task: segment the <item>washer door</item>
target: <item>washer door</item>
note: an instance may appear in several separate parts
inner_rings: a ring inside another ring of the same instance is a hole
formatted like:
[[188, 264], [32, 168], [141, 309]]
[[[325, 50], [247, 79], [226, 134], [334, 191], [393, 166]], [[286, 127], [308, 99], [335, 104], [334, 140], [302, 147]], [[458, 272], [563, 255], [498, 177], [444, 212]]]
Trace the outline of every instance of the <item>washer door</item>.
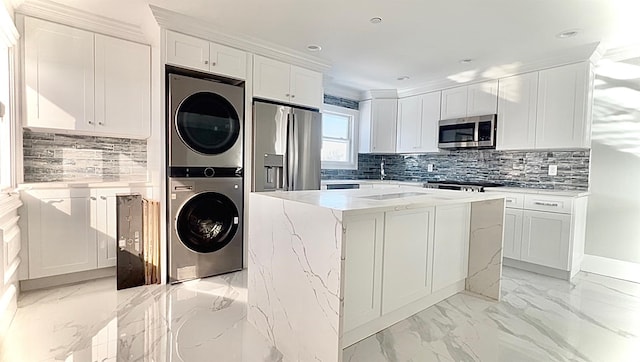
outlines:
[[209, 92], [198, 92], [184, 99], [177, 109], [175, 122], [177, 132], [184, 144], [196, 152], [207, 155], [215, 155], [220, 154], [232, 148], [240, 135], [240, 122], [238, 114], [232, 105], [223, 97], [217, 94]]
[[196, 252], [203, 253], [210, 253], [221, 249], [231, 242], [236, 233], [238, 228], [239, 216], [238, 210], [232, 201], [224, 195], [214, 192], [203, 192], [192, 197], [179, 209], [176, 221], [176, 226], [177, 234], [181, 242], [188, 248]]

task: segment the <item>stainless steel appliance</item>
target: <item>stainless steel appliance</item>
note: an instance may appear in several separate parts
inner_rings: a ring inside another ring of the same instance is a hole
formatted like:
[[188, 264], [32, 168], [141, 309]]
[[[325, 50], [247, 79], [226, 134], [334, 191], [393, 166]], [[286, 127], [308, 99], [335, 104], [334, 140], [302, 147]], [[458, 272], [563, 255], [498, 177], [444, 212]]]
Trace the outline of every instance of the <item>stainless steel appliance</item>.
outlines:
[[496, 114], [488, 115], [445, 120], [439, 121], [438, 148], [449, 149], [472, 148], [495, 148], [496, 142]]
[[243, 163], [244, 86], [244, 82], [239, 85], [227, 84], [217, 80], [196, 78], [178, 74], [168, 73], [168, 121], [169, 167], [177, 167], [242, 167]]
[[485, 182], [475, 182], [453, 181], [435, 181], [433, 182], [428, 182], [423, 184], [424, 189], [425, 188], [454, 190], [474, 192], [484, 192], [485, 187], [496, 187], [503, 186], [502, 184]]
[[259, 101], [254, 101], [253, 108], [254, 121], [253, 126], [254, 137], [253, 166], [253, 178], [252, 183], [254, 191], [292, 190], [320, 190], [321, 153], [322, 139], [322, 121], [321, 114], [317, 111], [276, 104]]
[[[171, 217], [169, 239], [169, 279], [171, 283], [230, 272], [242, 269], [243, 261], [242, 217], [243, 203], [243, 183], [241, 177], [212, 177], [206, 178], [184, 177], [172, 177], [169, 181], [169, 208]], [[174, 168], [173, 173], [186, 175], [186, 171]]]

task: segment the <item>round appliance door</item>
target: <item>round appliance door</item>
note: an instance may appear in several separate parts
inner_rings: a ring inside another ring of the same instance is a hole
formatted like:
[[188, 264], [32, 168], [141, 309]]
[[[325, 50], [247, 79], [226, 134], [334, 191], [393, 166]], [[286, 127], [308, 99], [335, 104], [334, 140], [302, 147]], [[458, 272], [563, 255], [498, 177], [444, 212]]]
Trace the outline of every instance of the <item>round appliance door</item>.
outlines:
[[233, 202], [226, 196], [215, 192], [203, 192], [192, 197], [179, 209], [176, 221], [176, 226], [177, 234], [180, 240], [185, 246], [193, 251], [201, 253], [210, 253], [221, 249], [231, 242], [237, 231], [238, 227], [239, 214], [237, 209]]
[[230, 102], [220, 95], [209, 92], [197, 92], [184, 99], [178, 107], [175, 118], [177, 132], [183, 143], [196, 152], [207, 155], [215, 155], [223, 153], [233, 147], [239, 137], [241, 124], [238, 114]]

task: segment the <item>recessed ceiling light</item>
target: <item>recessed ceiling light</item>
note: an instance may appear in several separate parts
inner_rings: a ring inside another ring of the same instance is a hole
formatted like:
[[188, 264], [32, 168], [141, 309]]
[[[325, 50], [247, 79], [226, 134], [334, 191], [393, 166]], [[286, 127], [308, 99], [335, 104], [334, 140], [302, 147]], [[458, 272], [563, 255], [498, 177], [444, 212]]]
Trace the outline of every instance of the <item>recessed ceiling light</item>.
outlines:
[[312, 44], [311, 44], [307, 46], [307, 50], [313, 52], [317, 52], [321, 50], [322, 49], [320, 45]]
[[402, 81], [410, 79], [410, 77], [405, 75], [403, 76], [401, 76], [397, 78], [397, 80]]
[[562, 38], [561, 39], [574, 37], [579, 34], [579, 29], [571, 29], [559, 33], [555, 36], [558, 38]]
[[374, 17], [370, 19], [370, 22], [374, 24], [377, 24], [382, 22], [382, 18], [378, 17]]
[[465, 59], [463, 59], [459, 61], [459, 62], [463, 64], [467, 64], [473, 62], [473, 59], [467, 58]]

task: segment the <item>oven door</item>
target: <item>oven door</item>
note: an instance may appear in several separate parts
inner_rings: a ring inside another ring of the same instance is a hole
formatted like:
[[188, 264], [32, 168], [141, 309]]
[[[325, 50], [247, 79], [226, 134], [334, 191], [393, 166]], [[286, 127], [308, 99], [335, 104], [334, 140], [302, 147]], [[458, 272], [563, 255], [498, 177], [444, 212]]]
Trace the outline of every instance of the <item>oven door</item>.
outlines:
[[471, 122], [465, 118], [460, 119], [442, 120], [439, 123], [438, 146], [440, 148], [461, 148], [478, 147], [477, 136], [477, 122]]

